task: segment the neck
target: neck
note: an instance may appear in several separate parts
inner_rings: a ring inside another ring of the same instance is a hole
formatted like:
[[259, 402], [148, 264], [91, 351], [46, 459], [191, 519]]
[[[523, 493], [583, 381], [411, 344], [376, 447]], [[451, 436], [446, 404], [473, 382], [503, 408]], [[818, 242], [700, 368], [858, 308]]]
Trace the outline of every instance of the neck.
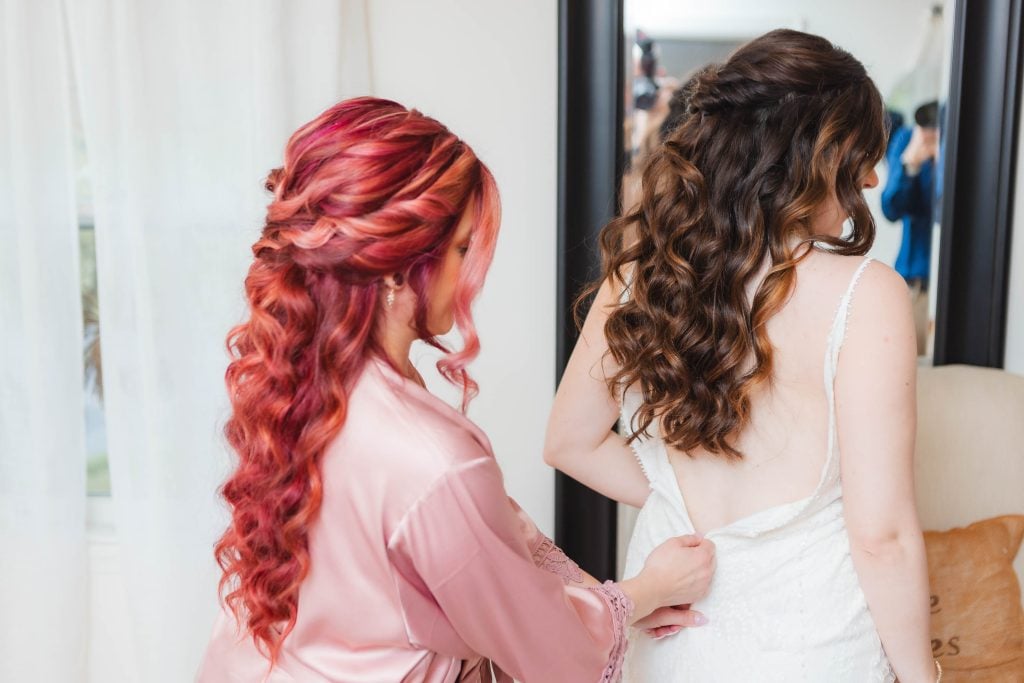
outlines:
[[416, 331], [407, 325], [398, 326], [393, 324], [385, 326], [384, 332], [381, 336], [381, 344], [388, 359], [403, 375], [413, 381], [423, 384], [409, 358], [411, 347], [417, 336]]

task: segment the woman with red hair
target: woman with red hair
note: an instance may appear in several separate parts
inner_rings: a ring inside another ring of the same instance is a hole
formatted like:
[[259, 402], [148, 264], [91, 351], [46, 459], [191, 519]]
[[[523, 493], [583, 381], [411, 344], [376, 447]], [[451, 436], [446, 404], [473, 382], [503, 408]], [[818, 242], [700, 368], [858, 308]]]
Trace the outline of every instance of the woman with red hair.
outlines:
[[[266, 186], [274, 195], [246, 282], [251, 318], [228, 335], [232, 361], [225, 377], [234, 410], [225, 430], [239, 464], [222, 489], [233, 519], [216, 547], [226, 602], [199, 673], [200, 682], [251, 681], [484, 681], [496, 674], [501, 681], [617, 681], [628, 625], [649, 614], [640, 626], [659, 636], [698, 620], [696, 613], [671, 608], [697, 600], [707, 589], [714, 557], [709, 544], [695, 537], [674, 538], [652, 553], [645, 570], [629, 582], [601, 584], [579, 571], [508, 497], [487, 437], [463, 414], [477, 387], [464, 369], [480, 348], [469, 309], [491, 261], [499, 225], [499, 200], [493, 177], [468, 146], [433, 119], [389, 101], [362, 97], [340, 103], [297, 131], [287, 145], [284, 166], [272, 172]], [[437, 369], [464, 392], [461, 413], [428, 392], [407, 355], [417, 338], [447, 352]], [[464, 342], [464, 349], [450, 353], [437, 338], [456, 325]]]

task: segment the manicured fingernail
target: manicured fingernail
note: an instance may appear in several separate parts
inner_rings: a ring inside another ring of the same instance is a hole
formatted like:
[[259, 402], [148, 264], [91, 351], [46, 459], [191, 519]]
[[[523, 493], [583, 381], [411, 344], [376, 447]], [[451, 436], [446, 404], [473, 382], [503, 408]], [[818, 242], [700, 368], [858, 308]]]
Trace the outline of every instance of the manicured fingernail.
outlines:
[[702, 626], [708, 624], [708, 619], [705, 615], [701, 614], [696, 614], [694, 620], [695, 624], [698, 626]]

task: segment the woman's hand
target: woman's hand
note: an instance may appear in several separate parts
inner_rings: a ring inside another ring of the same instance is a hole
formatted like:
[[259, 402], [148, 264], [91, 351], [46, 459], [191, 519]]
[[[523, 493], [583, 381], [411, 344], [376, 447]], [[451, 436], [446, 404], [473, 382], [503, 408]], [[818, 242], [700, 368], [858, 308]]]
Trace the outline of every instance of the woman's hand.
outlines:
[[634, 627], [642, 630], [650, 637], [657, 639], [674, 634], [685, 628], [705, 625], [709, 620], [701, 613], [690, 609], [689, 604], [673, 607], [663, 607], [656, 610], [646, 617], [634, 623]]
[[645, 562], [641, 575], [648, 575], [660, 590], [660, 599], [658, 607], [664, 607], [685, 604], [692, 604], [705, 595], [708, 591], [715, 567], [715, 548], [712, 542], [700, 536], [690, 535], [670, 539], [653, 550]]
[[910, 141], [901, 156], [901, 162], [916, 174], [924, 163], [937, 157], [938, 151], [938, 133], [936, 129], [925, 129], [920, 126], [914, 126]]
[[645, 617], [659, 608], [691, 604], [705, 595], [708, 591], [715, 567], [715, 548], [711, 541], [695, 535], [689, 535], [669, 539], [654, 549], [648, 557], [640, 574], [621, 583], [622, 588], [635, 603], [634, 616], [638, 619]]

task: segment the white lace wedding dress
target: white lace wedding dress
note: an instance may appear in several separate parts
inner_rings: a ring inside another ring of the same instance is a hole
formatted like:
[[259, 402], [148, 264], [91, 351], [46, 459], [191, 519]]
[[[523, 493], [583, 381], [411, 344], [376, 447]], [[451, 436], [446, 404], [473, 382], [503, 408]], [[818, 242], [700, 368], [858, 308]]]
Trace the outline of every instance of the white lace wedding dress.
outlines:
[[[834, 380], [854, 288], [869, 258], [857, 270], [839, 304], [831, 329], [824, 364], [825, 394], [829, 403], [827, 455], [818, 485], [810, 497], [759, 512], [706, 534], [717, 546], [717, 570], [708, 595], [692, 607], [709, 615], [710, 623], [657, 641], [633, 630], [626, 658], [624, 680], [629, 683], [715, 682], [734, 683], [760, 682], [891, 683], [895, 678], [884, 653], [851, 560], [844, 516], [837, 443]], [[649, 437], [635, 440], [635, 451], [652, 489], [638, 516], [626, 557], [625, 578], [637, 575], [650, 551], [669, 538], [694, 531], [664, 443], [652, 424]], [[623, 419], [626, 425], [639, 406], [640, 395], [630, 390], [623, 399]]]

